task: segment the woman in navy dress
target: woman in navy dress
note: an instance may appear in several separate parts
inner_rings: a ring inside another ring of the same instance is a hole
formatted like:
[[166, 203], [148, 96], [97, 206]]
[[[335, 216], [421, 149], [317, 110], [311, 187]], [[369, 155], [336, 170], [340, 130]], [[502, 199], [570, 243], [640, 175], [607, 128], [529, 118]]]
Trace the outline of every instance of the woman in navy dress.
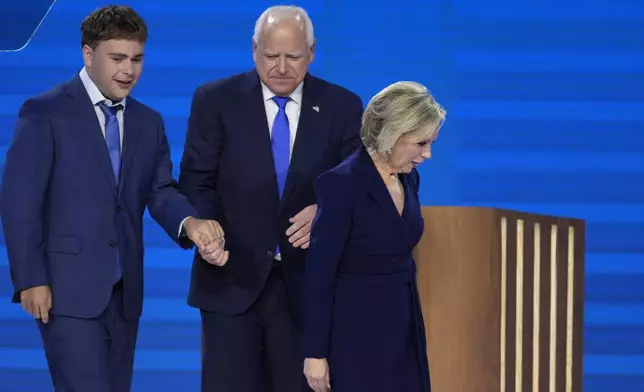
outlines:
[[370, 101], [363, 116], [362, 131], [363, 147], [343, 163], [319, 177], [316, 183], [318, 209], [311, 233], [311, 243], [305, 267], [304, 330], [304, 373], [311, 388], [317, 392], [409, 392], [430, 392], [430, 384], [423, 319], [417, 290], [412, 252], [421, 237], [424, 225], [418, 197], [419, 177], [416, 167], [431, 156], [430, 149], [446, 114], [424, 86], [411, 82], [398, 82], [384, 89]]

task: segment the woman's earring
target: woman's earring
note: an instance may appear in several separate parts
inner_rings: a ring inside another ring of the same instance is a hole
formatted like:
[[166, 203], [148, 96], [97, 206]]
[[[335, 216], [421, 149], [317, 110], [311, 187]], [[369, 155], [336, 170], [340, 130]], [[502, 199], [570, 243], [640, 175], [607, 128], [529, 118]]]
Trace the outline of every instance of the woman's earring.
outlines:
[[392, 149], [388, 149], [387, 152], [387, 154], [391, 155], [392, 153]]

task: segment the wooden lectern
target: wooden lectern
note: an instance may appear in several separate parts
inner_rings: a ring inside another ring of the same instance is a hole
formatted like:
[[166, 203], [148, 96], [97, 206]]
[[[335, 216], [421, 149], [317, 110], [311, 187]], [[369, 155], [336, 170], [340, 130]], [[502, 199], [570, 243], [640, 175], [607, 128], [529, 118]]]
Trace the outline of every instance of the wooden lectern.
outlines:
[[429, 361], [433, 392], [582, 392], [582, 334], [583, 326], [585, 221], [490, 208], [456, 207], [423, 207], [425, 232], [415, 251], [418, 273], [418, 282], [427, 335]]

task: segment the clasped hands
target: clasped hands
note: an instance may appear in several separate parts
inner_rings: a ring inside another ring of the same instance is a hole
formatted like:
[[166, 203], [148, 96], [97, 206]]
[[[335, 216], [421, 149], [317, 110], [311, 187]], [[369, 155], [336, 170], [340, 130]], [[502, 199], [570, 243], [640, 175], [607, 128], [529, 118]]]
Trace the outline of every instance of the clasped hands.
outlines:
[[[229, 253], [225, 248], [225, 233], [221, 226], [217, 221], [211, 220], [204, 220], [191, 217], [185, 220], [184, 227], [186, 233], [192, 242], [196, 244], [201, 257], [208, 263], [217, 266], [224, 266], [227, 262], [229, 257]], [[295, 247], [299, 247], [306, 250], [310, 244], [310, 234], [312, 222], [317, 212], [317, 205], [310, 205], [301, 210], [298, 214], [289, 219], [290, 225], [286, 232], [290, 243]]]
[[192, 242], [196, 245], [201, 256], [206, 262], [218, 266], [224, 266], [228, 260], [229, 252], [224, 249], [225, 243], [224, 231], [219, 223], [213, 220], [206, 220], [189, 217], [185, 220], [183, 227], [185, 232]]

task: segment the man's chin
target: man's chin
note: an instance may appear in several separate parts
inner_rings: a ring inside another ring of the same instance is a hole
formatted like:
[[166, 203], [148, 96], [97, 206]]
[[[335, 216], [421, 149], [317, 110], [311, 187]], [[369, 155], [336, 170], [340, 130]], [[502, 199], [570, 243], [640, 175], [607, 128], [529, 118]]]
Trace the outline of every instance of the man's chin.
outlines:
[[131, 90], [131, 89], [124, 90], [122, 89], [117, 89], [116, 91], [112, 91], [112, 96], [111, 100], [116, 101], [120, 101], [124, 99], [130, 94]]
[[269, 88], [274, 94], [282, 96], [287, 96], [291, 94], [295, 89], [296, 85], [294, 87], [291, 81], [281, 83], [279, 82], [272, 81], [268, 86]]

